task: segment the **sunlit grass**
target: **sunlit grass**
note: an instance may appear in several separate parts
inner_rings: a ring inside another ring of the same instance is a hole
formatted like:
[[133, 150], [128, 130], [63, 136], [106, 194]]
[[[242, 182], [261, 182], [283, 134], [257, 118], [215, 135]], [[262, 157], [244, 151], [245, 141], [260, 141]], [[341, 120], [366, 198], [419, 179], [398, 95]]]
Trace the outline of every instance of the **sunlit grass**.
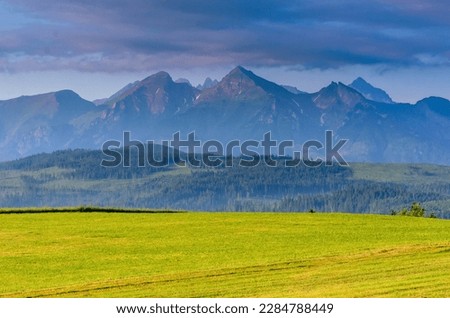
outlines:
[[103, 213], [82, 213], [73, 211], [69, 213], [48, 213], [0, 214], [0, 296], [8, 297], [255, 297], [450, 297], [450, 222], [445, 220], [371, 215], [289, 213], [141, 213]]

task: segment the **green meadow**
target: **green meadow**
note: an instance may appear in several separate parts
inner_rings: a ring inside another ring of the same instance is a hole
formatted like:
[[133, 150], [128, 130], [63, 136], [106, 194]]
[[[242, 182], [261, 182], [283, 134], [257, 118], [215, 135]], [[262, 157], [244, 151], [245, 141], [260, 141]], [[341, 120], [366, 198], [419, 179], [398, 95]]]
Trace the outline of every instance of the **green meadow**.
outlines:
[[0, 213], [0, 297], [450, 297], [450, 220], [392, 216], [321, 213], [150, 213], [146, 210], [135, 213], [75, 212], [21, 213]]

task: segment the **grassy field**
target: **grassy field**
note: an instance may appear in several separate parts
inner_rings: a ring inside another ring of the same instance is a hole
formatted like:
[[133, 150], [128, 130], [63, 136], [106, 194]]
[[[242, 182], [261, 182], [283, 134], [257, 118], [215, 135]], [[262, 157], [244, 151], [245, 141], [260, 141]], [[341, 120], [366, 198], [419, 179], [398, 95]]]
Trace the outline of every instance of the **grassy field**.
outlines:
[[332, 214], [234, 213], [82, 213], [76, 212], [64, 213], [46, 213], [0, 214], [0, 297], [450, 297], [450, 221], [445, 220], [392, 216]]

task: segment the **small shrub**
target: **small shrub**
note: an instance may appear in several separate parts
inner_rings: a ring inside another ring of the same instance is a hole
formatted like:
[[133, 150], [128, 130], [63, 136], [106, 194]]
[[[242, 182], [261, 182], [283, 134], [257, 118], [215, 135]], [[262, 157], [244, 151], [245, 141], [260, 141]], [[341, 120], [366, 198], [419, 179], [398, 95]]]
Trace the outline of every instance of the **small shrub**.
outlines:
[[419, 204], [421, 203], [414, 202], [411, 207], [409, 211], [409, 215], [411, 216], [418, 217], [424, 217], [425, 215], [425, 209]]
[[[423, 208], [420, 203], [416, 202], [414, 202], [409, 209], [405, 208], [402, 209], [398, 211], [392, 210], [391, 211], [391, 215], [411, 216], [414, 217], [425, 217], [426, 215], [424, 206]], [[432, 218], [436, 218], [436, 215], [432, 212], [429, 217]]]

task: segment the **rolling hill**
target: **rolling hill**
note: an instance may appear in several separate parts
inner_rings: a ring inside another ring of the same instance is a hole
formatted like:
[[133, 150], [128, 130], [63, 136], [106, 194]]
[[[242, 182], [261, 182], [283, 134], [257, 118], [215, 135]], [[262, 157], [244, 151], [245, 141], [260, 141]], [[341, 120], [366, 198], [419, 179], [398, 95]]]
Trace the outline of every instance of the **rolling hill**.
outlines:
[[[84, 205], [138, 208], [153, 208], [210, 211], [305, 211], [311, 210], [327, 212], [342, 211], [357, 213], [378, 213], [389, 214], [392, 209], [398, 210], [418, 201], [425, 207], [428, 216], [432, 213], [441, 218], [450, 218], [450, 167], [434, 165], [412, 164], [352, 164], [342, 167], [337, 165], [312, 168], [305, 165], [285, 167], [283, 158], [276, 159], [277, 167], [271, 167], [262, 162], [254, 167], [237, 166], [237, 161], [241, 158], [227, 159], [235, 162], [233, 167], [220, 166], [216, 167], [195, 167], [171, 160], [169, 165], [158, 167], [151, 166], [139, 167], [137, 153], [131, 151], [131, 166], [104, 167], [99, 164], [105, 157], [101, 151], [68, 150], [34, 156], [0, 164], [0, 207], [34, 207]], [[155, 148], [155, 157], [161, 158], [162, 148]], [[178, 153], [179, 158], [184, 159], [186, 154]]]

